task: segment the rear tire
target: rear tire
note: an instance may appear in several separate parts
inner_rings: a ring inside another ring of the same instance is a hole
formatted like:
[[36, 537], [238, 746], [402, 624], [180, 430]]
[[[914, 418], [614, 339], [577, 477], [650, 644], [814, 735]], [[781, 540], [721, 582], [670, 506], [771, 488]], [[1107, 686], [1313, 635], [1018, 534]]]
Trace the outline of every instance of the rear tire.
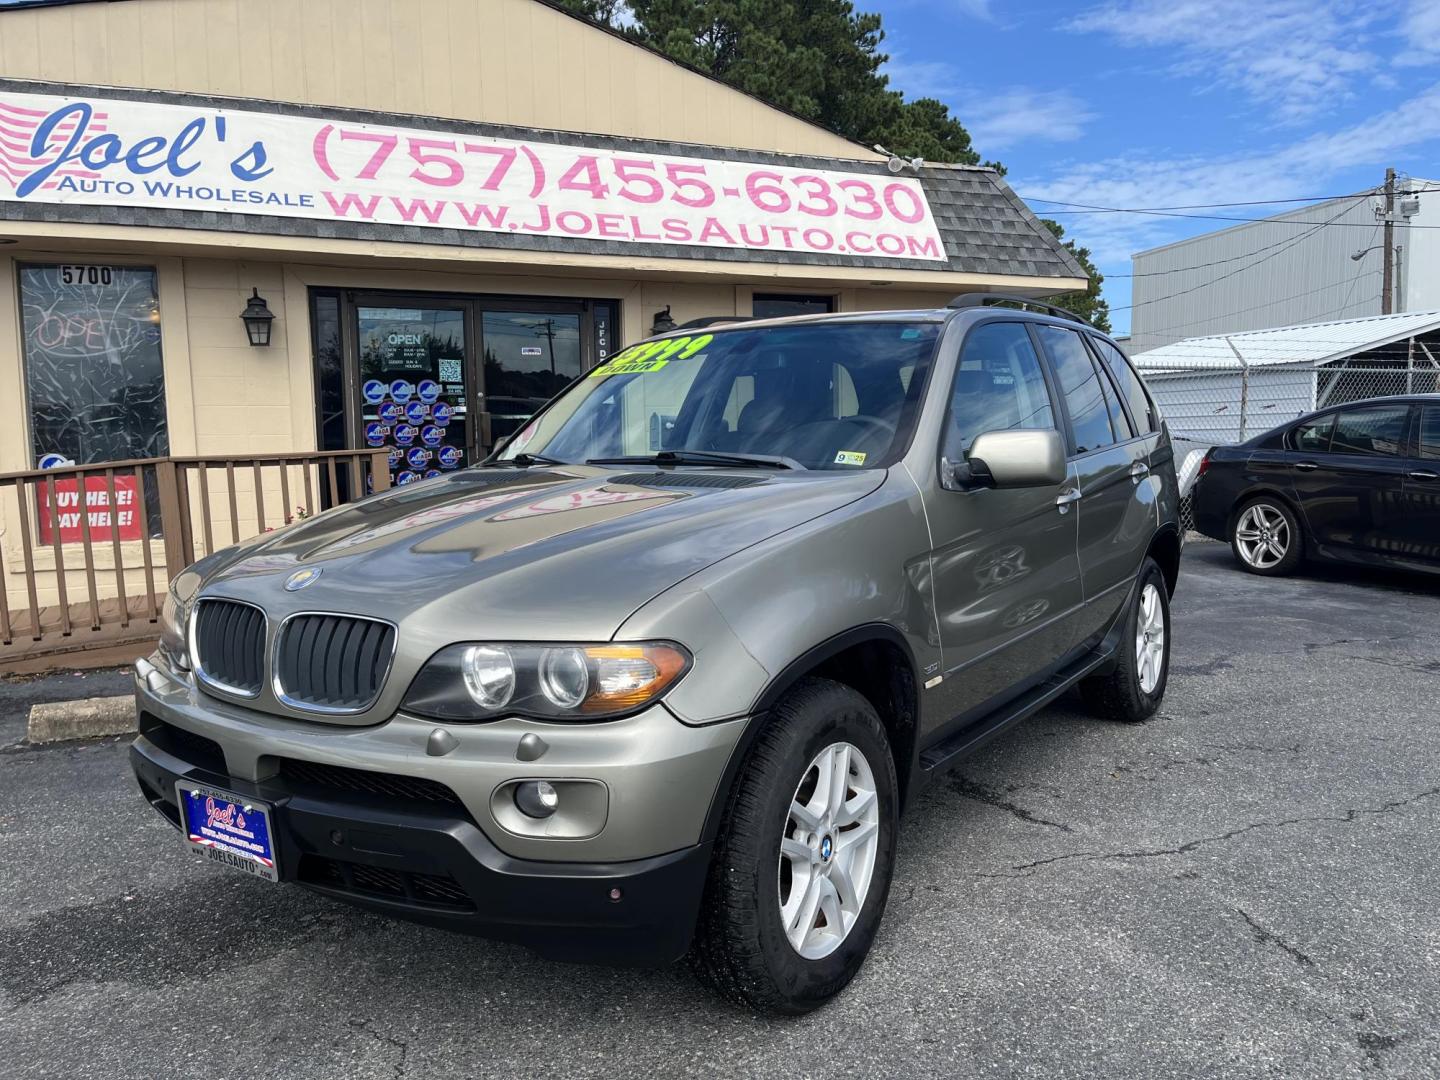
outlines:
[[1281, 500], [1266, 495], [1246, 502], [1235, 514], [1230, 526], [1230, 541], [1233, 555], [1245, 571], [1264, 576], [1281, 576], [1290, 574], [1298, 567], [1303, 555], [1303, 540], [1299, 524], [1293, 511]]
[[1141, 723], [1157, 711], [1164, 695], [1168, 679], [1171, 633], [1169, 594], [1163, 573], [1154, 560], [1147, 557], [1141, 569], [1134, 595], [1124, 616], [1119, 649], [1114, 668], [1106, 674], [1092, 677], [1081, 682], [1080, 691], [1087, 708], [1097, 717], [1127, 723]]
[[[721, 996], [761, 1012], [800, 1015], [821, 1006], [843, 990], [864, 963], [884, 911], [893, 868], [898, 809], [896, 772], [887, 734], [872, 705], [855, 690], [824, 678], [803, 679], [775, 708], [751, 750], [722, 819], [689, 962], [697, 976]], [[828, 767], [831, 786], [821, 788]]]

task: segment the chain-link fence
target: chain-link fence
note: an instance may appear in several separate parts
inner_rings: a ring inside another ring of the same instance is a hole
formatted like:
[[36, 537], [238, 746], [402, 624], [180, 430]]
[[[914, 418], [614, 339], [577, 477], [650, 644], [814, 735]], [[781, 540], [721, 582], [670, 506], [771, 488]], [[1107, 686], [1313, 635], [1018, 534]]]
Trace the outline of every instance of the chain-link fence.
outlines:
[[1352, 358], [1326, 363], [1247, 363], [1215, 357], [1166, 363], [1162, 357], [1139, 356], [1136, 362], [1167, 423], [1175, 444], [1177, 469], [1182, 493], [1182, 519], [1186, 530], [1193, 530], [1189, 496], [1205, 451], [1214, 446], [1237, 444], [1317, 409], [1375, 397], [1440, 392], [1440, 348], [1407, 350], [1404, 364], [1389, 358]]

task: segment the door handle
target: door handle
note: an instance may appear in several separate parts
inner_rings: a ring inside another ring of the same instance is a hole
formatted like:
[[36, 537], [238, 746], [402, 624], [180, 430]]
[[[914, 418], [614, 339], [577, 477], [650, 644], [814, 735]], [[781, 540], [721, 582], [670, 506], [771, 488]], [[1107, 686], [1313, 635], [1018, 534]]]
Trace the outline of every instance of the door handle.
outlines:
[[1150, 468], [1148, 464], [1142, 461], [1136, 461], [1129, 470], [1129, 474], [1133, 482], [1137, 484], [1150, 473]]
[[1294, 467], [1300, 471], [1315, 471], [1318, 467], [1318, 463], [1311, 461], [1296, 462]]
[[1440, 478], [1440, 473], [1426, 469], [1410, 471], [1407, 475], [1412, 479], [1424, 481], [1434, 481]]
[[1067, 488], [1060, 493], [1056, 498], [1056, 504], [1058, 511], [1062, 514], [1068, 513], [1070, 506], [1074, 503], [1078, 502], [1082, 497], [1082, 492], [1074, 488]]

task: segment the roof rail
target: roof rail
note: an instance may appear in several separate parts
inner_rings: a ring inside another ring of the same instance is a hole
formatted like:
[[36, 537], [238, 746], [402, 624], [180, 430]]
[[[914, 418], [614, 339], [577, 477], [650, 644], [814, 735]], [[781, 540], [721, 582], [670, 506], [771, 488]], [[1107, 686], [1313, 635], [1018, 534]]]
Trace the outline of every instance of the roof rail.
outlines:
[[986, 292], [972, 292], [958, 295], [948, 303], [947, 307], [951, 309], [960, 309], [988, 306], [993, 303], [1010, 303], [1043, 310], [1047, 314], [1079, 323], [1095, 328], [1090, 322], [1072, 311], [1034, 299], [1009, 294]]
[[729, 316], [707, 316], [689, 320], [676, 327], [677, 330], [690, 330], [725, 324], [753, 320], [754, 316], [731, 315]]

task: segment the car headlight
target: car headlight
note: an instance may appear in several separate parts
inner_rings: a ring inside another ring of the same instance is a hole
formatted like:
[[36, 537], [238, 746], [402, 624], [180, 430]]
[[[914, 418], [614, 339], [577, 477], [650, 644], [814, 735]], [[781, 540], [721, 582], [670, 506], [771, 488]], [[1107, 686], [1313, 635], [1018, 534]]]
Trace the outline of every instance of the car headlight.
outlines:
[[191, 605], [183, 602], [173, 588], [168, 589], [161, 609], [159, 644], [160, 650], [172, 667], [182, 670], [189, 670], [190, 664], [188, 653], [188, 634]]
[[691, 656], [683, 647], [667, 642], [596, 644], [462, 644], [449, 646], [432, 657], [413, 681], [402, 707], [411, 713], [444, 720], [492, 720], [508, 715], [550, 720], [605, 720], [637, 711], [657, 700], [690, 669]]

